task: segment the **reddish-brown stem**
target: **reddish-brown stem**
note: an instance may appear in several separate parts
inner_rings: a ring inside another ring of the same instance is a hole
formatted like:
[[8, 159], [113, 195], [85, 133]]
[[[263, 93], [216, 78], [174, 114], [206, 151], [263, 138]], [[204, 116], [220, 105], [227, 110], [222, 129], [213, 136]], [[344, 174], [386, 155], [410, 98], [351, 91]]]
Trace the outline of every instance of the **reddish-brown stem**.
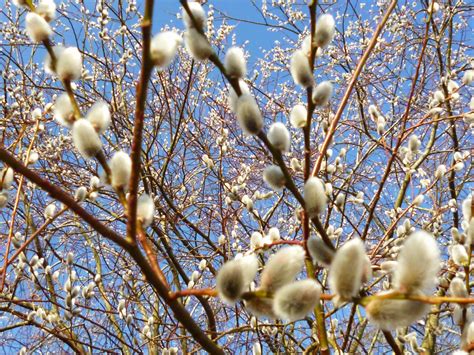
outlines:
[[129, 186], [129, 191], [128, 206], [127, 237], [135, 243], [137, 223], [137, 198], [140, 173], [142, 146], [143, 129], [146, 103], [147, 92], [149, 81], [153, 67], [150, 57], [150, 49], [152, 22], [152, 16], [154, 0], [147, 0], [145, 3], [145, 10], [143, 19], [141, 24], [142, 30], [142, 65], [139, 80], [137, 85], [135, 118], [134, 122], [133, 137], [131, 152], [132, 170]]

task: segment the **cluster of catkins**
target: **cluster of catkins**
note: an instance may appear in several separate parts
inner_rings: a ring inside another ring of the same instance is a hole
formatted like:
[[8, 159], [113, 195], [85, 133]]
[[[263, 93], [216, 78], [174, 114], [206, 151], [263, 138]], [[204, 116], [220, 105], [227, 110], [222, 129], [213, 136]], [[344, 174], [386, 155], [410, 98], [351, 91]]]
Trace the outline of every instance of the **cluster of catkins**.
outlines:
[[[255, 254], [239, 255], [224, 264], [217, 275], [217, 291], [222, 300], [228, 304], [233, 304], [243, 299], [247, 309], [256, 315], [293, 321], [303, 318], [313, 310], [320, 298], [321, 288], [317, 281], [310, 279], [295, 281], [296, 276], [301, 272], [305, 259], [305, 250], [300, 246], [287, 246], [272, 255], [265, 264], [261, 273], [259, 286], [254, 290], [250, 286], [259, 271], [259, 263]], [[372, 278], [372, 269], [370, 261], [366, 254], [363, 242], [357, 238], [347, 242], [335, 252], [318, 237], [311, 237], [306, 246], [313, 260], [328, 269], [328, 283], [334, 295], [333, 301], [337, 306], [355, 299], [359, 297], [362, 284]], [[416, 231], [406, 239], [396, 261], [390, 261], [390, 269], [386, 265], [381, 268], [391, 275], [393, 288], [385, 293], [395, 292], [412, 295], [421, 295], [431, 292], [437, 281], [436, 277], [440, 266], [440, 253], [433, 236], [423, 231]], [[366, 309], [368, 318], [376, 327], [389, 330], [409, 325], [424, 316], [430, 307], [418, 301], [399, 299], [386, 299], [382, 293], [368, 302]]]
[[[56, 98], [53, 110], [55, 120], [64, 127], [71, 129], [73, 143], [76, 148], [85, 159], [90, 159], [102, 152], [102, 143], [100, 135], [105, 133], [111, 122], [111, 114], [107, 103], [101, 100], [94, 103], [89, 109], [84, 117], [77, 117], [80, 113], [72, 91], [75, 85], [70, 85], [72, 89]], [[45, 58], [44, 68], [47, 73], [56, 76], [66, 85], [73, 84], [72, 81], [80, 80], [82, 76], [82, 53], [75, 47], [54, 46], [52, 50], [55, 60], [49, 55]], [[40, 42], [47, 41], [53, 32], [49, 23], [55, 18], [56, 6], [53, 0], [41, 0], [36, 7], [32, 8], [25, 17], [26, 32], [33, 42]], [[130, 156], [122, 150], [114, 154], [107, 164], [110, 169], [110, 176], [104, 176], [104, 181], [112, 186], [116, 191], [123, 192], [127, 190], [131, 174], [132, 164]], [[137, 211], [137, 217], [144, 228], [152, 224], [154, 213], [154, 200], [146, 194], [142, 194], [138, 200]], [[151, 56], [158, 67], [169, 64], [176, 51], [176, 46], [166, 46], [166, 55], [160, 54], [166, 58], [166, 63], [157, 58], [157, 53], [162, 53], [155, 47], [163, 45], [161, 41], [155, 37], [151, 50]], [[8, 201], [8, 195], [7, 191], [13, 181], [13, 171], [7, 168], [1, 173], [0, 208], [5, 206]], [[91, 199], [96, 198], [100, 183], [96, 178], [91, 181], [91, 190], [90, 194], [85, 187], [80, 187], [76, 190], [75, 197], [77, 201], [84, 201], [87, 196]], [[25, 1], [17, 0], [15, 5], [28, 7]], [[36, 109], [32, 112], [32, 116], [42, 115], [40, 110]]]
[[[448, 247], [450, 258], [456, 267], [470, 270], [471, 267], [469, 254], [474, 243], [474, 221], [473, 214], [474, 208], [472, 194], [463, 201], [462, 206], [463, 219], [462, 222], [463, 233], [456, 228], [452, 228], [451, 232], [453, 239], [452, 244]], [[470, 306], [463, 304], [455, 304], [453, 312], [453, 319], [456, 324], [462, 327], [461, 349], [474, 342], [474, 317]], [[467, 274], [463, 271], [456, 273], [455, 277], [450, 280], [447, 278], [443, 278], [439, 281], [441, 286], [448, 289], [451, 296], [459, 298], [465, 298], [469, 297], [468, 287], [469, 279], [469, 273]]]
[[[315, 106], [324, 106], [328, 103], [333, 91], [333, 84], [329, 81], [324, 81], [315, 86], [313, 73], [311, 69], [310, 62], [311, 50], [315, 48], [317, 57], [321, 55], [321, 50], [327, 46], [333, 38], [335, 33], [335, 22], [333, 18], [330, 14], [324, 14], [318, 18], [313, 36], [313, 45], [311, 45], [311, 35], [309, 35], [303, 40], [301, 49], [296, 50], [293, 54], [290, 61], [290, 72], [295, 83], [306, 89], [312, 88], [312, 101]], [[290, 134], [283, 123], [278, 122], [271, 125], [267, 135], [269, 141], [276, 150], [282, 153], [289, 151], [290, 147]], [[263, 179], [273, 190], [280, 191], [285, 186], [286, 180], [282, 170], [278, 165], [270, 165], [263, 171]], [[258, 134], [264, 124], [260, 115], [258, 121], [254, 116], [243, 116], [236, 106], [236, 111], [237, 117], [244, 131], [251, 134]], [[291, 109], [289, 121], [294, 128], [302, 128], [306, 127], [308, 118], [307, 108], [301, 104], [297, 104]], [[294, 170], [299, 170], [299, 162], [292, 160], [292, 166]], [[255, 103], [254, 105], [255, 109], [250, 111], [260, 114]], [[254, 131], [249, 131], [248, 126], [259, 128]], [[251, 122], [251, 124], [242, 124], [242, 122]], [[254, 124], [259, 121], [258, 125]]]

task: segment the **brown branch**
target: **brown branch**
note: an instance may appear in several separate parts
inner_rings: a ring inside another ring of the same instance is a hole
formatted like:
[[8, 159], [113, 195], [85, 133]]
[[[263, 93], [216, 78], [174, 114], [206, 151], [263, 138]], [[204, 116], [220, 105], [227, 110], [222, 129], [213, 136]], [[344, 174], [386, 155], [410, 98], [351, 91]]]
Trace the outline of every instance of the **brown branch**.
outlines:
[[137, 85], [136, 100], [136, 106], [132, 146], [131, 150], [132, 170], [129, 186], [129, 191], [128, 206], [127, 237], [135, 243], [137, 222], [137, 197], [140, 174], [141, 156], [141, 149], [143, 134], [144, 119], [148, 86], [153, 66], [150, 57], [150, 48], [152, 24], [152, 17], [154, 2], [153, 0], [147, 0], [145, 3], [145, 10], [143, 19], [141, 24], [143, 44], [142, 47], [142, 66], [139, 80]]
[[367, 48], [356, 66], [354, 73], [347, 87], [343, 97], [330, 126], [315, 166], [311, 174], [315, 176], [319, 173], [323, 159], [335, 133], [337, 125], [340, 119], [350, 97], [353, 89], [362, 70], [376, 44], [379, 37], [391, 13], [397, 4], [397, 0], [392, 0], [382, 20], [377, 27], [369, 43]]
[[68, 207], [99, 233], [127, 251], [137, 264], [146, 278], [164, 301], [172, 310], [176, 318], [191, 334], [198, 343], [206, 350], [211, 353], [220, 354], [224, 353], [201, 329], [194, 321], [190, 315], [180, 302], [170, 298], [167, 286], [163, 283], [140, 251], [136, 243], [132, 243], [122, 237], [114, 231], [100, 222], [100, 221], [90, 214], [74, 200], [75, 199], [60, 188], [46, 180], [28, 168], [14, 157], [4, 148], [0, 146], [0, 159], [15, 171], [24, 176], [49, 193], [51, 197], [58, 200]]

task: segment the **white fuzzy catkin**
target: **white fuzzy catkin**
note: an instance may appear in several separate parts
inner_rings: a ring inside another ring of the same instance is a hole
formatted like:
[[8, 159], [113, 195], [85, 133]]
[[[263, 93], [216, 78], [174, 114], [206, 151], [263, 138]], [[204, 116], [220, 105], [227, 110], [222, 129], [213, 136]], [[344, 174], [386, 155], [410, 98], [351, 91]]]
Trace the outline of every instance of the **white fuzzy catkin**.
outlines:
[[154, 201], [152, 197], [145, 193], [138, 198], [137, 205], [137, 219], [143, 224], [141, 225], [145, 228], [152, 224], [154, 218], [155, 206]]
[[369, 114], [374, 121], [376, 121], [380, 115], [380, 113], [375, 105], [370, 105], [368, 110], [369, 112]]
[[470, 85], [474, 80], [474, 70], [467, 70], [464, 74], [462, 79], [462, 83], [465, 85]]
[[39, 159], [39, 154], [36, 152], [31, 152], [28, 158], [28, 164], [35, 164]]
[[286, 180], [284, 175], [280, 167], [275, 165], [270, 165], [265, 168], [263, 172], [263, 179], [267, 184], [270, 188], [276, 191], [281, 191], [284, 187], [286, 183]]
[[472, 216], [472, 195], [471, 195], [464, 200], [463, 200], [462, 204], [462, 208], [463, 218], [464, 220], [469, 222], [471, 220]]
[[[207, 17], [205, 12], [203, 8], [199, 2], [195, 1], [189, 1], [188, 6], [196, 22], [198, 28], [204, 29], [206, 25]], [[188, 14], [184, 8], [183, 7], [182, 13], [183, 21], [187, 29], [196, 27]]]
[[73, 143], [80, 153], [84, 158], [89, 159], [95, 156], [102, 148], [102, 144], [99, 136], [90, 122], [85, 119], [78, 119], [74, 124], [72, 128], [72, 133]]
[[410, 136], [408, 144], [408, 148], [414, 153], [418, 152], [420, 145], [421, 147], [421, 142], [418, 137], [418, 136], [413, 134], [413, 135]]
[[82, 55], [79, 50], [75, 47], [68, 47], [61, 51], [57, 58], [56, 67], [56, 72], [58, 76], [61, 80], [77, 80], [81, 78], [82, 70]]
[[34, 12], [30, 12], [26, 15], [25, 22], [26, 28], [26, 32], [31, 41], [37, 43], [46, 40], [52, 34], [52, 30], [50, 26], [46, 20], [40, 15]]
[[290, 113], [290, 121], [291, 125], [295, 128], [302, 128], [306, 126], [307, 122], [307, 110], [305, 106], [303, 105], [295, 105], [292, 109]]
[[207, 265], [207, 261], [206, 259], [202, 259], [199, 264], [199, 270], [204, 271], [206, 269]]
[[261, 276], [261, 287], [266, 290], [272, 292], [293, 281], [304, 265], [305, 255], [304, 249], [299, 246], [288, 246], [281, 249], [270, 257], [265, 266]]
[[216, 288], [219, 295], [224, 302], [231, 305], [238, 301], [243, 292], [245, 292], [251, 282], [252, 282], [256, 275], [258, 270], [258, 261], [255, 255], [249, 255], [226, 262], [218, 272], [216, 280]]
[[456, 265], [461, 266], [465, 266], [469, 263], [469, 258], [466, 249], [463, 245], [457, 244], [451, 247], [450, 251], [451, 257]]
[[0, 173], [0, 190], [3, 189], [8, 190], [11, 186], [13, 182], [14, 178], [14, 173], [13, 169], [9, 168], [4, 168]]
[[307, 244], [307, 248], [313, 260], [326, 267], [330, 265], [334, 257], [335, 252], [327, 246], [324, 242], [320, 237], [313, 236], [308, 239]]
[[454, 277], [451, 282], [449, 288], [450, 294], [454, 297], [465, 298], [469, 296], [464, 282], [461, 278], [457, 277]]
[[49, 22], [55, 18], [56, 6], [55, 2], [52, 0], [40, 0], [40, 1], [36, 7], [36, 8], [35, 12], [42, 16], [45, 20]]
[[[310, 56], [311, 46], [311, 36], [309, 35], [303, 39], [301, 46], [301, 50], [309, 57]], [[323, 52], [322, 48], [321, 47], [317, 47], [317, 49], [315, 53], [315, 57], [318, 58], [322, 56]]]
[[252, 95], [248, 94], [243, 94], [238, 98], [236, 108], [236, 114], [238, 122], [242, 130], [248, 135], [254, 135], [258, 134], [261, 130], [263, 126], [263, 118], [259, 109], [257, 103]]
[[[236, 93], [232, 86], [230, 86], [229, 89], [229, 95], [228, 102], [232, 112], [236, 113], [237, 111], [237, 105], [239, 97]], [[250, 94], [250, 90], [247, 84], [241, 79], [239, 81], [239, 85], [242, 95], [249, 94]]]
[[120, 151], [115, 153], [108, 163], [109, 167], [111, 171], [110, 178], [112, 187], [116, 189], [126, 189], [130, 180], [132, 164], [130, 156], [126, 152]]
[[164, 31], [154, 36], [150, 44], [150, 57], [154, 65], [158, 67], [160, 71], [161, 70], [167, 67], [171, 62], [175, 56], [179, 47], [182, 42], [182, 37], [175, 32], [171, 31]]
[[[56, 70], [52, 68], [52, 63], [51, 56], [47, 53], [44, 60], [44, 69], [47, 74], [54, 75], [56, 74]], [[57, 45], [52, 47], [53, 52], [56, 58], [58, 58], [61, 54], [64, 51], [65, 47], [61, 45]]]
[[329, 285], [332, 291], [336, 296], [334, 302], [337, 304], [347, 301], [358, 295], [365, 269], [366, 263], [366, 257], [364, 243], [358, 238], [346, 242], [341, 248], [337, 250], [329, 270]]
[[327, 203], [327, 196], [325, 192], [325, 185], [322, 180], [316, 177], [310, 177], [306, 182], [304, 186], [304, 194], [305, 208], [307, 213], [311, 218], [316, 216], [324, 211], [326, 207]]
[[295, 83], [305, 88], [312, 86], [314, 81], [309, 62], [308, 58], [303, 50], [296, 50], [292, 56], [290, 62], [290, 71], [292, 76]]
[[323, 81], [314, 88], [313, 93], [312, 99], [314, 104], [317, 106], [322, 106], [326, 105], [329, 101], [332, 95], [333, 91], [333, 86], [331, 82], [327, 81]]
[[334, 37], [335, 33], [335, 22], [333, 16], [329, 14], [324, 14], [318, 18], [316, 24], [314, 36], [314, 42], [317, 47], [325, 47], [331, 42]]
[[273, 305], [274, 313], [280, 318], [292, 322], [303, 318], [313, 310], [320, 298], [321, 288], [315, 280], [309, 279], [297, 281], [284, 286], [277, 290], [274, 296]]
[[109, 126], [111, 121], [111, 116], [108, 105], [105, 101], [100, 100], [93, 104], [91, 108], [87, 112], [86, 118], [92, 125], [97, 132], [97, 133], [101, 134], [105, 132]]
[[87, 188], [83, 186], [80, 186], [75, 192], [75, 200], [80, 202], [85, 200], [87, 196]]
[[369, 321], [378, 328], [389, 331], [395, 329], [408, 326], [414, 322], [424, 317], [430, 311], [430, 306], [421, 302], [406, 300], [375, 299], [366, 306], [366, 311]]
[[227, 52], [225, 56], [225, 66], [226, 74], [234, 78], [240, 79], [245, 77], [247, 70], [246, 65], [246, 61], [245, 57], [244, 52], [241, 47], [231, 47]]
[[276, 242], [280, 240], [280, 232], [278, 228], [274, 227], [272, 227], [268, 232], [268, 237], [271, 242]]
[[185, 47], [187, 51], [195, 60], [202, 61], [208, 59], [211, 55], [213, 51], [212, 47], [206, 37], [202, 36], [195, 28], [189, 28], [184, 34], [184, 39]]
[[276, 122], [271, 125], [267, 134], [268, 139], [272, 146], [281, 152], [288, 152], [290, 149], [290, 134], [288, 130], [284, 124], [280, 122]]
[[441, 179], [445, 174], [447, 170], [446, 165], [442, 164], [438, 166], [435, 172], [435, 176], [437, 179]]
[[445, 98], [444, 93], [442, 91], [438, 90], [436, 90], [433, 95], [434, 99], [436, 100], [438, 104], [444, 102]]
[[56, 205], [53, 203], [51, 203], [45, 208], [44, 213], [45, 218], [49, 219], [54, 217], [54, 216], [56, 212]]
[[54, 108], [53, 112], [54, 118], [58, 123], [65, 127], [69, 127], [73, 124], [74, 120], [74, 112], [73, 107], [68, 94], [64, 93], [57, 98], [54, 104]]
[[409, 236], [404, 243], [402, 248], [398, 256], [398, 265], [394, 275], [394, 279], [393, 283], [395, 288], [402, 292], [414, 292], [418, 290], [423, 292], [431, 290], [436, 285], [436, 276], [439, 269], [440, 261], [440, 253], [436, 242], [432, 235], [424, 231], [416, 231]]
[[263, 237], [261, 233], [257, 232], [253, 232], [251, 236], [250, 243], [250, 245], [251, 249], [256, 250], [254, 249], [262, 248], [264, 244], [263, 241]]

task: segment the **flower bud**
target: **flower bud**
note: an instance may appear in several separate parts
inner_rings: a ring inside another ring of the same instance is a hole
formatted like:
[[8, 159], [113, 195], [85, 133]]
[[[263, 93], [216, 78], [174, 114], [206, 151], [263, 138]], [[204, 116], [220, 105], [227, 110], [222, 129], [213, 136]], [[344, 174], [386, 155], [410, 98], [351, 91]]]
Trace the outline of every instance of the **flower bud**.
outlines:
[[72, 133], [73, 143], [80, 153], [84, 158], [89, 159], [93, 157], [101, 150], [102, 146], [101, 140], [90, 122], [85, 119], [78, 119], [74, 124], [72, 128]]
[[335, 303], [338, 304], [342, 302], [351, 300], [353, 297], [357, 296], [362, 282], [366, 265], [366, 257], [364, 243], [358, 238], [346, 242], [336, 253], [329, 269], [329, 277], [328, 281], [331, 289], [336, 295]]
[[423, 231], [417, 231], [409, 236], [406, 240], [398, 256], [398, 265], [394, 275], [394, 287], [402, 292], [407, 292], [411, 293], [417, 290], [424, 292], [430, 290], [435, 286], [437, 273], [439, 269], [440, 261], [440, 253], [436, 242], [431, 235]]
[[307, 314], [311, 312], [319, 301], [321, 289], [317, 282], [311, 279], [305, 279], [307, 280], [297, 281], [284, 286], [277, 290], [274, 296], [273, 306], [275, 314], [280, 318], [292, 322], [304, 318]]
[[462, 79], [462, 83], [465, 85], [470, 85], [474, 80], [474, 70], [467, 70], [464, 74]]
[[75, 200], [80, 202], [85, 200], [87, 196], [87, 188], [83, 186], [82, 186], [78, 188], [75, 193]]
[[332, 95], [333, 91], [333, 86], [331, 82], [327, 81], [323, 81], [314, 88], [312, 99], [314, 104], [317, 106], [323, 106], [327, 104]]
[[184, 34], [184, 41], [186, 49], [193, 58], [198, 61], [202, 61], [209, 58], [213, 52], [213, 50], [207, 38], [202, 35], [194, 28], [189, 28]]
[[281, 152], [288, 152], [290, 148], [290, 134], [288, 130], [284, 124], [280, 122], [276, 122], [271, 125], [267, 134], [268, 139], [272, 146]]
[[[230, 108], [231, 108], [232, 112], [236, 113], [237, 111], [237, 105], [239, 97], [237, 95], [235, 91], [231, 85], [229, 88], [229, 96], [228, 100]], [[242, 95], [249, 94], [250, 94], [250, 90], [247, 84], [241, 79], [239, 79], [239, 85]]]
[[11, 186], [13, 182], [14, 178], [14, 172], [12, 168], [7, 167], [3, 169], [2, 169], [0, 173], [0, 189], [8, 190]]
[[290, 71], [292, 76], [295, 83], [305, 88], [312, 86], [314, 81], [308, 58], [302, 50], [297, 50], [292, 56], [290, 62]]
[[108, 164], [110, 168], [111, 172], [111, 184], [114, 189], [126, 189], [130, 180], [132, 163], [129, 155], [122, 151], [120, 151], [115, 153], [113, 157], [109, 160]]
[[56, 67], [56, 72], [58, 76], [61, 80], [77, 80], [81, 78], [82, 70], [82, 55], [76, 47], [68, 47], [61, 51], [57, 58]]
[[307, 122], [307, 111], [305, 106], [303, 105], [295, 105], [292, 109], [290, 113], [290, 121], [291, 125], [295, 128], [302, 128], [306, 126]]
[[406, 327], [425, 316], [430, 311], [430, 306], [421, 302], [408, 300], [375, 299], [366, 306], [367, 316], [370, 322], [374, 324], [378, 328], [385, 330], [391, 330], [403, 327]]
[[31, 41], [37, 43], [48, 39], [48, 38], [52, 33], [52, 29], [48, 23], [43, 17], [38, 14], [34, 12], [29, 12], [26, 16], [25, 20], [26, 28], [26, 32]]
[[418, 152], [418, 150], [421, 144], [421, 142], [417, 136], [417, 135], [412, 134], [409, 139], [408, 146], [409, 150], [414, 153]]
[[64, 93], [57, 98], [54, 105], [54, 118], [57, 122], [63, 126], [67, 127], [71, 127], [74, 122], [74, 112], [72, 104], [68, 94]]
[[333, 16], [329, 14], [323, 14], [317, 19], [314, 36], [314, 42], [317, 47], [326, 47], [332, 40], [335, 34], [335, 22]]
[[243, 94], [237, 99], [236, 112], [237, 119], [241, 128], [245, 134], [250, 135], [254, 135], [258, 134], [261, 130], [263, 126], [263, 119], [260, 111], [258, 107], [257, 103], [252, 95], [248, 94]]
[[315, 177], [310, 177], [306, 182], [304, 186], [304, 192], [305, 208], [308, 215], [312, 218], [320, 214], [325, 210], [327, 203], [327, 196], [325, 192], [325, 186], [322, 180]]
[[239, 47], [231, 47], [227, 52], [225, 56], [225, 66], [226, 74], [231, 77], [239, 79], [245, 77], [247, 69], [246, 68], [246, 62], [243, 50]]
[[250, 243], [250, 248], [254, 250], [263, 247], [263, 238], [261, 233], [257, 232], [253, 232], [251, 236]]
[[312, 236], [307, 242], [307, 246], [309, 253], [313, 259], [313, 261], [317, 262], [325, 267], [329, 267], [334, 257], [335, 252], [326, 245], [323, 240], [319, 237]]
[[108, 105], [105, 101], [97, 101], [89, 110], [87, 113], [86, 118], [92, 125], [97, 132], [97, 133], [101, 134], [105, 132], [109, 126], [111, 121], [111, 116]]
[[263, 172], [263, 180], [266, 182], [269, 187], [276, 191], [280, 191], [285, 187], [286, 181], [285, 177], [280, 167], [275, 165], [270, 165], [265, 168]]
[[469, 259], [466, 249], [463, 245], [457, 244], [452, 246], [450, 251], [451, 257], [456, 265], [461, 266], [467, 266]]
[[272, 292], [293, 281], [304, 265], [305, 253], [302, 247], [298, 246], [289, 246], [281, 249], [270, 257], [265, 266], [261, 276], [261, 287], [266, 290]]
[[138, 198], [137, 207], [137, 218], [142, 224], [143, 228], [148, 227], [153, 221], [154, 217], [155, 207], [153, 198], [148, 195], [149, 194], [144, 193]]
[[272, 243], [280, 240], [280, 233], [278, 228], [274, 227], [273, 227], [268, 231], [268, 235], [267, 235], [269, 239]]
[[[195, 1], [189, 1], [188, 4], [189, 9], [193, 16], [196, 23], [197, 27], [201, 29], [205, 29], [207, 18], [206, 14], [203, 8], [199, 2]], [[191, 28], [195, 28], [195, 25], [185, 9], [183, 7], [182, 13], [183, 21], [187, 29]]]
[[225, 263], [218, 272], [216, 280], [216, 287], [219, 295], [226, 303], [231, 305], [238, 301], [241, 296], [245, 291], [250, 283], [256, 276], [258, 269], [258, 262], [255, 255], [249, 255], [241, 258], [232, 260]]
[[49, 219], [54, 217], [54, 216], [56, 212], [56, 207], [54, 203], [51, 203], [45, 208], [44, 213], [45, 218]]
[[267, 317], [272, 319], [276, 318], [273, 309], [273, 299], [269, 298], [253, 297], [244, 301], [245, 306], [247, 310], [255, 316], [260, 317]]
[[36, 13], [37, 13], [42, 16], [45, 20], [49, 22], [53, 20], [55, 18], [56, 6], [56, 5], [53, 0], [40, 0], [40, 1], [36, 7]]
[[207, 261], [206, 259], [202, 259], [199, 264], [199, 270], [203, 271], [204, 270], [206, 269], [207, 265]]
[[380, 117], [380, 113], [375, 105], [370, 105], [368, 110], [369, 112], [369, 114], [374, 121], [378, 121], [376, 120]]
[[463, 199], [462, 208], [463, 218], [464, 220], [469, 222], [471, 220], [472, 216], [472, 195], [471, 195], [464, 200]]
[[182, 42], [182, 37], [175, 32], [171, 31], [164, 31], [154, 36], [150, 44], [150, 57], [154, 65], [158, 67], [159, 71], [165, 68], [171, 63], [177, 52], [178, 48]]
[[435, 177], [438, 179], [440, 179], [445, 175], [446, 171], [447, 170], [445, 165], [442, 164], [438, 166], [435, 172]]
[[464, 281], [458, 277], [454, 277], [451, 282], [449, 286], [449, 290], [451, 295], [454, 297], [462, 298], [466, 298], [469, 296], [465, 285]]

